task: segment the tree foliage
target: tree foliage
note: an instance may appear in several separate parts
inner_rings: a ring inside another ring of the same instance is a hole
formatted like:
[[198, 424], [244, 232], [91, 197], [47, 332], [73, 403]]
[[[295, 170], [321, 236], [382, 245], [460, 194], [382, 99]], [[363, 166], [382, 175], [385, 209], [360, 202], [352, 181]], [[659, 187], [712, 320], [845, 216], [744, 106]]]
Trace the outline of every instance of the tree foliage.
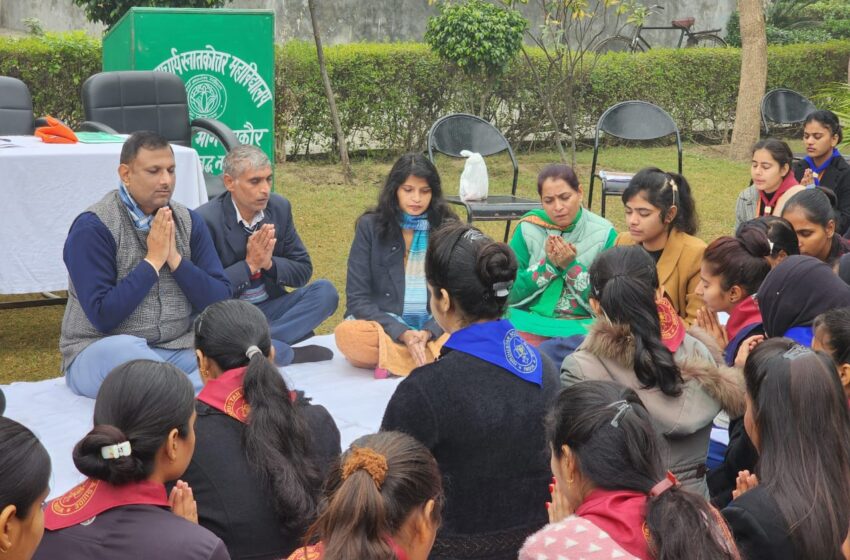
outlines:
[[456, 65], [470, 76], [497, 77], [502, 74], [519, 51], [522, 45], [523, 34], [529, 24], [522, 15], [513, 10], [505, 10], [483, 0], [470, 0], [464, 3], [441, 5], [439, 14], [429, 19], [425, 40], [431, 48], [441, 59]]
[[156, 7], [189, 8], [217, 8], [232, 0], [73, 0], [76, 5], [84, 9], [87, 19], [92, 22], [100, 22], [111, 28], [131, 7]]

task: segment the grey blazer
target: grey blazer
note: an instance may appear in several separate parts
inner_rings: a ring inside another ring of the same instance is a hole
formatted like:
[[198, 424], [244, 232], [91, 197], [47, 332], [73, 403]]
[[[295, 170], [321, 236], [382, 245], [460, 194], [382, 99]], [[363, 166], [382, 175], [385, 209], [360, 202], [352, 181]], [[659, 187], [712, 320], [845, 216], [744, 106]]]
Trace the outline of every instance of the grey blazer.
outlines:
[[[262, 273], [266, 291], [271, 299], [287, 293], [285, 287], [297, 288], [306, 285], [312, 274], [312, 263], [308, 253], [294, 226], [290, 202], [280, 195], [272, 193], [260, 224], [274, 224], [277, 238], [272, 257], [273, 268]], [[229, 192], [225, 192], [206, 203], [196, 210], [204, 219], [210, 232], [214, 245], [233, 288], [233, 297], [238, 297], [250, 284], [250, 271], [245, 259], [248, 234], [237, 220], [236, 211]]]
[[[365, 214], [358, 220], [348, 260], [346, 287], [346, 317], [379, 322], [392, 339], [397, 340], [409, 328], [390, 314], [402, 316], [405, 290], [405, 272], [404, 261], [405, 245], [400, 228], [386, 236], [379, 235], [376, 214]], [[424, 326], [436, 338], [442, 335], [443, 331], [432, 318]]]

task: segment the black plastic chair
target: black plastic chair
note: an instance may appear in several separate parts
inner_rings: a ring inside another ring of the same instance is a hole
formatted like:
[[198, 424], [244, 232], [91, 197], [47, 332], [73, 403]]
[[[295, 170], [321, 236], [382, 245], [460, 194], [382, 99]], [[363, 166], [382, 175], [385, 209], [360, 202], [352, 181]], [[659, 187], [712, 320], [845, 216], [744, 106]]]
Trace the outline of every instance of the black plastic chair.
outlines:
[[510, 231], [511, 221], [519, 218], [529, 211], [541, 206], [539, 201], [516, 196], [518, 177], [518, 165], [512, 148], [500, 131], [487, 121], [473, 115], [458, 113], [442, 117], [435, 122], [429, 130], [427, 142], [429, 159], [434, 162], [434, 151], [455, 158], [464, 158], [459, 153], [464, 150], [480, 153], [484, 157], [507, 151], [513, 166], [513, 177], [510, 195], [490, 195], [487, 199], [478, 201], [463, 201], [457, 196], [447, 196], [446, 200], [451, 203], [465, 207], [469, 224], [475, 220], [484, 221], [507, 221], [504, 238], [507, 242]]
[[622, 195], [634, 174], [617, 172], [611, 176], [596, 172], [601, 132], [627, 141], [652, 141], [675, 133], [678, 158], [678, 173], [682, 174], [682, 160], [683, 156], [680, 132], [675, 122], [668, 113], [656, 105], [642, 101], [631, 100], [619, 103], [608, 108], [600, 118], [597, 124], [594, 144], [588, 200], [588, 208], [592, 205], [594, 183], [598, 177], [601, 181], [601, 216], [605, 215], [606, 197]]
[[771, 122], [782, 125], [789, 125], [802, 123], [808, 114], [816, 110], [815, 105], [807, 98], [794, 90], [779, 88], [767, 92], [761, 100], [761, 112], [762, 124], [766, 134], [770, 134], [769, 123]]
[[36, 127], [47, 124], [44, 120], [34, 118], [31, 94], [25, 83], [14, 77], [0, 76], [0, 135], [32, 135]]
[[[204, 132], [216, 138], [227, 152], [240, 144], [234, 132], [219, 120], [204, 118], [190, 119], [189, 108], [185, 86], [179, 77], [171, 73], [155, 71], [121, 71], [98, 73], [88, 78], [83, 84], [82, 97], [86, 120], [80, 130], [129, 134], [142, 130], [149, 130], [159, 133], [171, 143], [189, 147], [194, 132]], [[205, 173], [206, 188], [210, 198], [225, 191], [220, 178]]]

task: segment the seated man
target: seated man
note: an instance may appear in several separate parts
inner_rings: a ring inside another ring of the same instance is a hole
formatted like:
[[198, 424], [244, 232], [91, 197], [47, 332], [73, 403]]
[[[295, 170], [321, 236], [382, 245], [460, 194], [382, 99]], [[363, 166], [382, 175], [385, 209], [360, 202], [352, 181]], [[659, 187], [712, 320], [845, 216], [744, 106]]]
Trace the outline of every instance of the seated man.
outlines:
[[152, 132], [136, 132], [123, 144], [118, 171], [122, 184], [77, 217], [71, 227], [64, 248], [64, 261], [69, 272], [68, 301], [61, 328], [60, 347], [66, 382], [74, 393], [94, 398], [104, 378], [114, 367], [129, 360], [146, 359], [170, 362], [189, 374], [197, 390], [202, 387], [193, 350], [192, 317], [211, 303], [230, 297], [231, 287], [216, 253], [204, 220], [194, 212], [171, 200], [175, 185], [175, 158], [167, 140]]
[[[326, 348], [312, 345], [291, 349], [291, 345], [312, 335], [312, 330], [334, 313], [338, 304], [338, 293], [330, 281], [321, 279], [307, 285], [312, 272], [311, 260], [295, 228], [290, 202], [280, 195], [273, 193], [271, 163], [263, 151], [253, 145], [241, 145], [229, 152], [223, 160], [223, 180], [227, 191], [197, 209], [206, 221], [219, 256], [232, 285], [235, 297], [255, 304], [268, 318], [278, 365], [331, 359], [334, 355]], [[288, 292], [286, 286], [299, 289]]]

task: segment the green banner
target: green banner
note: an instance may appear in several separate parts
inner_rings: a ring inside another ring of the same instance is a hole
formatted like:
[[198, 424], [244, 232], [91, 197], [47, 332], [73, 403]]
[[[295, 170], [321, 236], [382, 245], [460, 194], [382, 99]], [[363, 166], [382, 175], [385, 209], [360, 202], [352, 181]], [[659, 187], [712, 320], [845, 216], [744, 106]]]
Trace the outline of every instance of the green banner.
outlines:
[[[260, 10], [132, 8], [104, 38], [103, 59], [104, 70], [153, 70], [169, 72], [180, 76], [186, 85], [189, 108], [191, 118], [208, 118], [220, 120], [235, 132], [240, 142], [260, 146], [274, 162], [274, 14], [270, 11]], [[194, 136], [193, 146], [199, 153], [206, 173], [220, 174], [224, 150], [215, 139], [203, 133]]]

